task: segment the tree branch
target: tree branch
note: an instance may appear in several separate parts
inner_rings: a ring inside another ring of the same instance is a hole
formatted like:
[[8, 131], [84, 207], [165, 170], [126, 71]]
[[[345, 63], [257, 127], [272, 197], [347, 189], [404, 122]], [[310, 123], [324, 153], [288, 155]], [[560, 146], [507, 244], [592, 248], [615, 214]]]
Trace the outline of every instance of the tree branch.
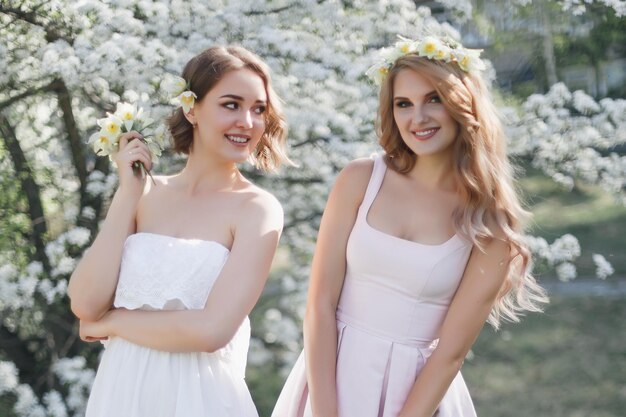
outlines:
[[37, 94], [43, 92], [47, 92], [51, 91], [55, 88], [55, 84], [56, 80], [50, 83], [33, 89], [33, 88], [27, 90], [0, 103], [0, 111], [23, 99]]
[[81, 201], [83, 200], [85, 192], [87, 180], [87, 171], [85, 157], [84, 147], [81, 140], [81, 136], [76, 123], [73, 112], [70, 93], [62, 79], [55, 79], [53, 88], [56, 92], [59, 104], [63, 114], [63, 120], [65, 125], [73, 163], [80, 183], [80, 191]]
[[20, 372], [20, 379], [26, 382], [35, 380], [37, 377], [36, 365], [38, 362], [33, 353], [27, 350], [25, 342], [3, 325], [0, 324], [0, 350], [9, 360], [13, 362]]
[[253, 10], [243, 13], [246, 16], [264, 15], [269, 14], [274, 14], [279, 13], [292, 8], [297, 5], [294, 2], [293, 4], [286, 6], [280, 7], [275, 9], [265, 10]]
[[37, 7], [29, 11], [21, 9], [22, 8], [7, 7], [0, 5], [0, 13], [4, 13], [17, 19], [35, 26], [41, 27], [46, 32], [46, 40], [51, 43], [56, 41], [62, 39], [72, 45], [74, 40], [71, 38], [60, 33], [59, 30], [63, 27], [55, 27], [47, 25], [45, 22], [41, 21], [41, 17], [37, 13], [38, 8], [43, 6], [44, 2]]
[[28, 163], [24, 152], [21, 147], [13, 127], [4, 114], [0, 113], [0, 134], [4, 142], [13, 163], [16, 175], [20, 182], [27, 199], [30, 219], [32, 226], [31, 240], [35, 247], [37, 259], [42, 263], [44, 269], [48, 274], [51, 270], [50, 263], [45, 251], [45, 245], [44, 238], [48, 231], [41, 198], [41, 192], [39, 186], [34, 179], [34, 174]]

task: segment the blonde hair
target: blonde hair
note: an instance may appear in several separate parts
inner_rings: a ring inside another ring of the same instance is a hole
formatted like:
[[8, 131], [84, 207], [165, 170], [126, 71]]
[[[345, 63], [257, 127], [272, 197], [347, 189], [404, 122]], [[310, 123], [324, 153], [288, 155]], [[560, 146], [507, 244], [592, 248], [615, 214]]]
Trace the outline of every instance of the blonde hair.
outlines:
[[517, 322], [522, 311], [542, 311], [540, 304], [548, 301], [545, 291], [530, 273], [531, 254], [522, 234], [523, 222], [530, 215], [522, 207], [513, 184], [513, 170], [506, 154], [504, 133], [498, 114], [484, 80], [478, 75], [464, 72], [455, 64], [432, 60], [414, 55], [404, 55], [394, 63], [381, 86], [376, 128], [380, 143], [386, 153], [385, 161], [390, 168], [400, 173], [408, 173], [415, 164], [417, 157], [403, 141], [393, 116], [393, 83], [398, 73], [403, 70], [416, 71], [431, 81], [444, 106], [459, 126], [459, 134], [453, 145], [454, 171], [462, 201], [461, 207], [454, 212], [456, 230], [482, 249], [482, 242], [495, 238], [495, 230], [500, 230], [504, 241], [508, 243], [511, 253], [509, 272], [496, 300], [488, 320], [494, 328], [498, 328], [502, 319]]
[[[287, 123], [283, 113], [280, 99], [272, 87], [269, 67], [255, 54], [240, 46], [215, 46], [205, 50], [191, 59], [186, 65], [181, 76], [188, 82], [190, 90], [196, 94], [198, 101], [202, 99], [223, 77], [227, 73], [235, 70], [246, 69], [253, 71], [263, 80], [267, 96], [267, 107], [265, 115], [265, 130], [251, 158], [256, 167], [267, 172], [275, 171], [282, 163], [291, 163], [286, 152]], [[189, 154], [193, 144], [193, 127], [183, 114], [183, 110], [179, 106], [168, 119], [168, 126], [173, 139], [173, 147], [176, 152]]]

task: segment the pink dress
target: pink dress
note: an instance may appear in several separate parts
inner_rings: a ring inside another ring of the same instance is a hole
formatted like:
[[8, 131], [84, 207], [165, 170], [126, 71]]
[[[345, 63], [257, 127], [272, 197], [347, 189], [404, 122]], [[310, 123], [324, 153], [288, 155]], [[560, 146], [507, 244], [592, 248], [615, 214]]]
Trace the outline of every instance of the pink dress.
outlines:
[[[398, 415], [417, 377], [436, 346], [440, 329], [465, 268], [472, 248], [471, 243], [456, 235], [440, 245], [424, 245], [392, 236], [370, 227], [366, 219], [369, 209], [381, 186], [387, 168], [381, 157], [376, 157], [372, 174], [354, 226], [347, 242], [347, 270], [336, 314], [338, 334], [336, 377], [339, 417], [394, 417]], [[309, 401], [303, 352], [297, 361], [280, 395], [272, 417], [312, 417]], [[441, 417], [475, 417], [476, 413], [463, 378], [459, 372], [453, 381], [434, 416]]]

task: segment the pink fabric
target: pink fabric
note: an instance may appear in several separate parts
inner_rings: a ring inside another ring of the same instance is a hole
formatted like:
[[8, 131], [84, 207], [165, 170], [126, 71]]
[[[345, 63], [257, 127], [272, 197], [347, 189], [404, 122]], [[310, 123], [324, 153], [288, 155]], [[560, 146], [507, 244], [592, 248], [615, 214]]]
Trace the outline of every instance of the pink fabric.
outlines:
[[[440, 245], [424, 245], [392, 236], [372, 228], [367, 221], [368, 211], [380, 188], [387, 168], [381, 157], [375, 157], [373, 172], [347, 244], [347, 271], [337, 311], [338, 344], [336, 376], [339, 417], [396, 417], [401, 409], [415, 380], [436, 346], [439, 332], [451, 301], [460, 282], [472, 248], [471, 243], [456, 235]], [[311, 417], [303, 352], [298, 359], [283, 388], [272, 417]], [[476, 417], [475, 411], [467, 388], [459, 372], [450, 386], [435, 416], [440, 417]]]

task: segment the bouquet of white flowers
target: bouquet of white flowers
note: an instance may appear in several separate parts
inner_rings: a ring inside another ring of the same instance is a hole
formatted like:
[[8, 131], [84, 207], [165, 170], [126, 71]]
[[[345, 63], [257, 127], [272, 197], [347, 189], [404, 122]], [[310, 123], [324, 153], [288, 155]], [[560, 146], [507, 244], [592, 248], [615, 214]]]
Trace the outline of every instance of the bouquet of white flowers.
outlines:
[[[119, 139], [122, 134], [133, 130], [139, 132], [143, 138], [141, 139], [148, 147], [153, 156], [155, 162], [161, 154], [165, 143], [165, 131], [162, 125], [155, 129], [153, 121], [142, 108], [138, 107], [134, 104], [123, 102], [119, 102], [117, 106], [115, 113], [107, 113], [107, 117], [97, 120], [97, 124], [101, 129], [90, 137], [89, 142], [97, 155], [103, 156], [107, 156], [111, 159], [119, 151]], [[143, 169], [152, 180], [154, 182], [150, 171], [145, 168], [142, 163], [137, 161], [132, 167], [139, 173]]]

